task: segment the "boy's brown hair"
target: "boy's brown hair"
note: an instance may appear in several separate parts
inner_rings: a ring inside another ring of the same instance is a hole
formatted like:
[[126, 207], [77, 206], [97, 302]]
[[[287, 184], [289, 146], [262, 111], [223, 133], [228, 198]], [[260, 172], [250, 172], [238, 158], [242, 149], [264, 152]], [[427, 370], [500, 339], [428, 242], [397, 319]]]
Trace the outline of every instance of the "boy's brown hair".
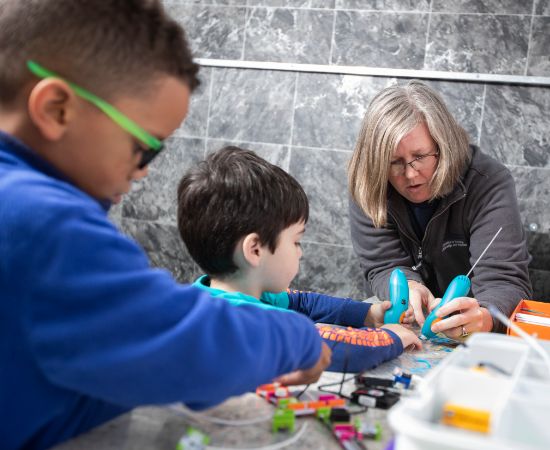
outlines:
[[199, 83], [197, 77], [198, 65], [194, 63], [182, 28], [166, 14], [160, 2], [156, 0], [1, 0], [0, 8], [0, 107], [7, 107], [15, 102], [27, 83], [32, 80], [32, 75], [27, 68], [26, 61], [30, 59], [38, 63], [106, 99], [112, 99], [120, 95], [138, 95], [160, 75], [170, 75], [182, 80], [193, 90]]
[[250, 233], [258, 233], [262, 245], [267, 245], [272, 254], [276, 250], [280, 233], [286, 228], [300, 222], [307, 222], [309, 215], [309, 205], [307, 196], [300, 184], [289, 174], [251, 151], [232, 146], [227, 146], [213, 153], [187, 172], [180, 181], [178, 189], [178, 210], [177, 215], [179, 232], [190, 254], [204, 272], [210, 276], [222, 278], [237, 271], [238, 267], [234, 261], [234, 253], [239, 240]]

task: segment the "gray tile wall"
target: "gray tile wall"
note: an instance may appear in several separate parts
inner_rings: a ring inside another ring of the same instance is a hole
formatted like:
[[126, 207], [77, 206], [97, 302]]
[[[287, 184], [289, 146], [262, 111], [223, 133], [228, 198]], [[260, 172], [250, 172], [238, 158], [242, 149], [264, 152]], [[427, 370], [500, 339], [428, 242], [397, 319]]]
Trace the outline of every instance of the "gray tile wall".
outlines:
[[[202, 88], [193, 96], [189, 118], [168, 142], [169, 150], [152, 165], [149, 177], [135, 186], [131, 194], [111, 213], [122, 229], [140, 242], [148, 252], [153, 264], [171, 270], [180, 281], [190, 281], [200, 273], [178, 239], [175, 215], [175, 189], [182, 172], [209, 152], [229, 143], [251, 149], [290, 172], [302, 183], [311, 201], [311, 217], [304, 240], [304, 260], [293, 286], [357, 298], [364, 295], [362, 275], [350, 244], [347, 205], [346, 169], [366, 106], [379, 89], [400, 81], [393, 78], [216, 68], [201, 69]], [[186, 30], [196, 57], [441, 70], [550, 77], [550, 0], [171, 0], [164, 3]], [[472, 142], [480, 144], [483, 150], [504, 162], [514, 174], [521, 212], [527, 231], [533, 260], [531, 266], [536, 298], [550, 300], [550, 88], [474, 83], [431, 81], [471, 136]]]

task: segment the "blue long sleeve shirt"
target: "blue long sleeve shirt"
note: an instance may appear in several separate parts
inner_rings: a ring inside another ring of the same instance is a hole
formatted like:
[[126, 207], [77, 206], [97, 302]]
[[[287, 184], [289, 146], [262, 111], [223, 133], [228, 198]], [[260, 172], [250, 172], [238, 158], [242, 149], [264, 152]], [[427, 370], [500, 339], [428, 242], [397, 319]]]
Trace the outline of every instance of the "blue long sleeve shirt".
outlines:
[[199, 278], [194, 285], [204, 290], [214, 297], [220, 297], [235, 305], [252, 304], [264, 309], [280, 309], [299, 313], [307, 316], [320, 325], [318, 326], [319, 332], [325, 341], [333, 351], [331, 364], [326, 370], [341, 372], [361, 372], [374, 367], [385, 361], [395, 358], [404, 351], [400, 338], [393, 331], [386, 329], [376, 329], [364, 327], [364, 322], [371, 304], [347, 298], [339, 298], [313, 292], [290, 290], [286, 292], [274, 293], [264, 292], [259, 299], [240, 292], [229, 292], [211, 287], [209, 277], [205, 275]]
[[281, 374], [313, 366], [320, 356], [321, 340], [314, 324], [304, 316], [272, 310], [263, 310], [250, 305], [232, 305], [197, 288], [176, 283], [167, 271], [150, 268], [145, 254], [134, 242], [121, 234], [108, 220], [105, 208], [73, 185], [20, 141], [0, 132], [0, 433], [2, 449], [43, 449], [74, 436], [138, 405], [166, 403], [180, 401], [195, 409], [209, 407], [231, 396], [247, 392]]

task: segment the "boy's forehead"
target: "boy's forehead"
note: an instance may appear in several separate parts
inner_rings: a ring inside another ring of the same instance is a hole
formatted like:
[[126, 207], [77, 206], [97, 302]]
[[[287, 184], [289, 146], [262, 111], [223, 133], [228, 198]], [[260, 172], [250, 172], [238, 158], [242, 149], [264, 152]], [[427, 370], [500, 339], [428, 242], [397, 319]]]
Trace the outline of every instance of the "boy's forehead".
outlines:
[[125, 95], [120, 97], [116, 102], [116, 106], [154, 135], [162, 139], [170, 135], [174, 130], [178, 128], [183, 120], [187, 116], [191, 92], [188, 84], [181, 80], [171, 76], [159, 76], [151, 85], [143, 95]]
[[288, 232], [292, 234], [303, 234], [305, 231], [305, 222], [301, 221], [292, 225], [287, 228]]

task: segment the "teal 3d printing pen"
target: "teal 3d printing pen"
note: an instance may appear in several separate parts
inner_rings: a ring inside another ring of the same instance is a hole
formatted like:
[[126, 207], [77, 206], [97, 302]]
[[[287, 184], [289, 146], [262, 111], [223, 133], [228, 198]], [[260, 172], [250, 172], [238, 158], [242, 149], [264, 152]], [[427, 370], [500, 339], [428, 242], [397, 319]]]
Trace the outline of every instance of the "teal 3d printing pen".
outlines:
[[475, 267], [496, 238], [502, 229], [501, 226], [466, 275], [458, 275], [453, 279], [447, 288], [439, 304], [430, 312], [423, 325], [421, 331], [420, 339], [425, 340], [433, 338], [436, 334], [431, 329], [433, 324], [443, 319], [436, 315], [440, 308], [455, 298], [467, 296], [471, 286], [469, 276]]
[[391, 306], [384, 314], [384, 324], [398, 323], [402, 323], [406, 311], [407, 311], [409, 304], [409, 290], [406, 278], [403, 272], [399, 269], [394, 269], [391, 274], [389, 284], [389, 294]]

